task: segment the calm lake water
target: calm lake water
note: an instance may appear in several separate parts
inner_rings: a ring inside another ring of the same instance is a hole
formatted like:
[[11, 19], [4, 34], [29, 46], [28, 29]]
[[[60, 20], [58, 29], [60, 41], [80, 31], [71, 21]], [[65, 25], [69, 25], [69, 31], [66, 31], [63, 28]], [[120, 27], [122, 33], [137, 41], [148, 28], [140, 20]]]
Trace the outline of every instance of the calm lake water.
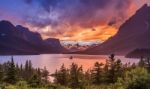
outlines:
[[[62, 64], [65, 64], [66, 67], [69, 67], [73, 62], [79, 65], [82, 65], [84, 70], [86, 70], [92, 68], [95, 62], [101, 62], [105, 63], [106, 59], [108, 59], [108, 56], [100, 55], [86, 55], [70, 54], [43, 54], [41, 55], [33, 55], [17, 56], [13, 56], [14, 58], [15, 63], [22, 64], [20, 63], [25, 64], [26, 60], [31, 60], [33, 65], [33, 67], [37, 68], [38, 67], [42, 68], [46, 67], [49, 71], [50, 73], [54, 73], [56, 69], [59, 69]], [[120, 60], [124, 63], [132, 62], [130, 63], [136, 63], [140, 60], [138, 59], [132, 59], [126, 58], [122, 56], [116, 56], [117, 59], [122, 59]], [[8, 61], [11, 60], [11, 56], [0, 56], [0, 63], [3, 63]], [[73, 58], [72, 60], [68, 58], [70, 58], [71, 55]]]

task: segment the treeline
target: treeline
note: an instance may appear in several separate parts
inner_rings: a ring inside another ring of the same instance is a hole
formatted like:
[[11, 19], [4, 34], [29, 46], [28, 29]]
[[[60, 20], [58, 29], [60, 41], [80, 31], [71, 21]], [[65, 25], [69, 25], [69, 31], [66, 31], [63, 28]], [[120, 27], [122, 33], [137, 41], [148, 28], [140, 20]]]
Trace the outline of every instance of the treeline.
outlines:
[[0, 84], [15, 84], [20, 81], [25, 81], [29, 86], [30, 87], [35, 87], [33, 88], [42, 87], [49, 83], [48, 76], [49, 78], [49, 73], [46, 68], [45, 66], [44, 69], [37, 68], [33, 68], [32, 65], [31, 61], [29, 60], [26, 61], [25, 65], [21, 65], [23, 64], [19, 65], [14, 63], [14, 60], [12, 56], [11, 61], [5, 62], [7, 63], [0, 64]]
[[[0, 64], [0, 88], [5, 89], [150, 89], [150, 60], [149, 58], [145, 59], [141, 57], [141, 59], [138, 64], [133, 64], [129, 63], [123, 64], [122, 63], [120, 59], [116, 59], [114, 54], [112, 54], [106, 61], [106, 63], [102, 63], [96, 62], [92, 68], [87, 70], [88, 71], [84, 71], [82, 66], [80, 66], [74, 63], [71, 64], [69, 68], [66, 68], [64, 64], [60, 67], [61, 68], [54, 73], [50, 75], [46, 68], [46, 67], [42, 69], [38, 68], [33, 68], [30, 60], [26, 61], [25, 65], [19, 65], [14, 63], [13, 57], [12, 56], [11, 61], [5, 62], [7, 63]], [[54, 79], [53, 83], [52, 81], [50, 83], [49, 78], [51, 75]]]
[[97, 62], [95, 63], [93, 68], [86, 71], [83, 71], [82, 66], [78, 66], [77, 64], [72, 63], [72, 64], [69, 69], [62, 65], [61, 68], [54, 73], [53, 76], [55, 78], [54, 82], [55, 84], [64, 86], [69, 87], [72, 89], [93, 89], [95, 88], [91, 86], [99, 86], [99, 87], [95, 89], [150, 89], [150, 59], [145, 59], [141, 58], [140, 62], [137, 64], [133, 63], [135, 64], [128, 63], [124, 64], [123, 65], [120, 59], [116, 59], [114, 54], [112, 54], [106, 62], [105, 64]]

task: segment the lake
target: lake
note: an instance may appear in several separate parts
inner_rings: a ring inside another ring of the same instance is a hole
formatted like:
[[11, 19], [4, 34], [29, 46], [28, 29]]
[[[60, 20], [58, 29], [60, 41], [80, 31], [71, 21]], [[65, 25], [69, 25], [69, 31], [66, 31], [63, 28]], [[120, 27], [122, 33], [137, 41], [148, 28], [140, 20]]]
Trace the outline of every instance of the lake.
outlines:
[[[106, 59], [108, 59], [108, 56], [104, 55], [86, 55], [70, 54], [43, 54], [41, 55], [31, 55], [19, 56], [21, 55], [17, 56], [13, 56], [14, 58], [15, 63], [18, 63], [20, 66], [21, 62], [23, 64], [25, 64], [26, 60], [31, 60], [33, 65], [33, 67], [38, 68], [36, 67], [42, 68], [46, 67], [49, 71], [50, 73], [54, 73], [57, 68], [58, 70], [63, 63], [66, 67], [69, 67], [73, 62], [79, 65], [82, 65], [84, 70], [86, 70], [92, 68], [95, 62], [100, 62], [105, 63]], [[140, 60], [138, 59], [132, 59], [126, 58], [122, 56], [116, 56], [116, 59], [122, 59], [120, 60], [124, 63], [128, 63], [128, 62], [132, 63], [136, 63]], [[3, 63], [8, 61], [11, 60], [11, 56], [0, 56], [0, 63]], [[70, 59], [71, 55], [73, 58], [74, 59]]]

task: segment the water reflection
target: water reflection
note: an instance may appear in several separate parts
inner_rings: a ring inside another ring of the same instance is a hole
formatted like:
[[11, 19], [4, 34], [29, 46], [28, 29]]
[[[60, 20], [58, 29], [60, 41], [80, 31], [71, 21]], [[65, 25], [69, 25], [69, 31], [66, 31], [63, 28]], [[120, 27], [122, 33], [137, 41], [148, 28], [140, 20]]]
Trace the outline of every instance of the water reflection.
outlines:
[[[105, 60], [108, 59], [108, 56], [104, 55], [81, 55], [73, 54], [75, 55], [69, 54], [44, 54], [42, 55], [34, 55], [18, 56], [14, 56], [14, 59], [15, 63], [22, 64], [20, 63], [25, 64], [26, 60], [31, 60], [33, 64], [34, 67], [38, 67], [43, 68], [46, 66], [47, 68], [50, 72], [51, 73], [55, 72], [56, 69], [59, 69], [62, 64], [65, 64], [66, 67], [69, 67], [73, 62], [79, 65], [82, 65], [84, 70], [86, 70], [92, 67], [93, 67], [94, 63], [96, 62], [100, 62], [105, 63]], [[123, 63], [131, 62], [132, 63], [136, 63], [140, 60], [138, 59], [131, 59], [125, 58], [122, 56], [118, 56], [115, 58], [120, 59], [121, 59]], [[0, 56], [0, 63], [3, 63], [10, 60], [11, 58], [11, 56]], [[74, 59], [70, 60], [70, 56], [74, 57], [72, 58]]]

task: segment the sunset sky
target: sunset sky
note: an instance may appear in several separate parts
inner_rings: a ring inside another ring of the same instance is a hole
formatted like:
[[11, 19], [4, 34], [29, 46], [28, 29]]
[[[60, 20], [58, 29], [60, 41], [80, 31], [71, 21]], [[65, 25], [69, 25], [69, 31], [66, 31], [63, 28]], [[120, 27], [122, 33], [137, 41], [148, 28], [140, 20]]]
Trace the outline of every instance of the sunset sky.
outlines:
[[85, 41], [95, 40], [96, 41], [104, 41], [115, 34], [118, 30], [119, 26], [127, 19], [134, 14], [136, 10], [142, 6], [143, 4], [148, 3], [150, 6], [150, 0], [0, 0], [0, 20], [7, 20], [11, 21], [14, 25], [20, 24], [24, 26], [29, 28], [30, 30], [39, 32], [42, 35], [43, 39], [50, 38], [48, 37], [58, 38], [61, 40]]

